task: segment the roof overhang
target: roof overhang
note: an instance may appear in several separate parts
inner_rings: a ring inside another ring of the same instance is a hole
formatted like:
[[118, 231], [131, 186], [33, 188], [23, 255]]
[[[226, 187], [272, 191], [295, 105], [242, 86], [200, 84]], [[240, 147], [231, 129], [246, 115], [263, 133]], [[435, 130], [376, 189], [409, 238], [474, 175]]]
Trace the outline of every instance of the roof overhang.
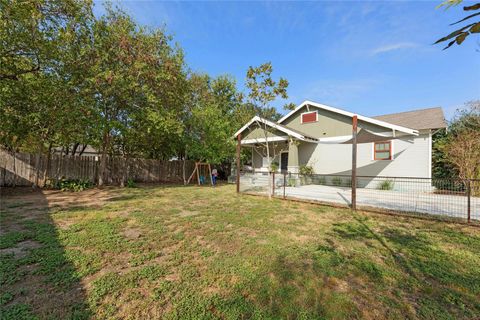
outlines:
[[[404, 138], [410, 135], [398, 135], [394, 132], [396, 131], [378, 133], [380, 132], [373, 132], [369, 130], [365, 129], [360, 129], [357, 135], [357, 144], [362, 144], [367, 143], [387, 141]], [[339, 136], [323, 138], [318, 139], [318, 144], [353, 144], [353, 135], [346, 135], [344, 136]]]
[[418, 135], [418, 131], [413, 129], [392, 124], [384, 121], [378, 120], [368, 117], [355, 114], [344, 110], [321, 104], [310, 101], [305, 101], [293, 110], [279, 120], [278, 123], [280, 124], [294, 114], [303, 107], [308, 106], [312, 106], [321, 109], [344, 115], [350, 117], [357, 115], [358, 120], [359, 120], [376, 125], [386, 128], [412, 135]]
[[268, 142], [277, 142], [288, 141], [290, 137], [286, 136], [274, 136], [276, 137], [261, 138], [247, 139], [241, 140], [241, 145], [251, 145], [260, 144]]
[[309, 137], [300, 133], [296, 131], [291, 130], [283, 125], [280, 125], [269, 120], [262, 118], [258, 116], [255, 116], [246, 124], [233, 135], [236, 137], [243, 132], [248, 129], [251, 125], [255, 123], [259, 125], [264, 125], [272, 128], [282, 132], [286, 134], [291, 137], [304, 141], [313, 142], [317, 141], [317, 139]]

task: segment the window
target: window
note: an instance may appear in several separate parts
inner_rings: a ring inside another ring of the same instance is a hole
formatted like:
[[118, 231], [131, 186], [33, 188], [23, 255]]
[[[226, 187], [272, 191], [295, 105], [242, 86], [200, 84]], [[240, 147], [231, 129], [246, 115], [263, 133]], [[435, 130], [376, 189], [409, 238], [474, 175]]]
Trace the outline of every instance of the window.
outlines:
[[375, 142], [374, 145], [374, 160], [392, 160], [392, 145], [391, 141], [386, 141], [388, 142]]
[[312, 111], [314, 112], [306, 112], [301, 114], [301, 123], [308, 123], [315, 122], [318, 120], [317, 117], [318, 115], [316, 111]]

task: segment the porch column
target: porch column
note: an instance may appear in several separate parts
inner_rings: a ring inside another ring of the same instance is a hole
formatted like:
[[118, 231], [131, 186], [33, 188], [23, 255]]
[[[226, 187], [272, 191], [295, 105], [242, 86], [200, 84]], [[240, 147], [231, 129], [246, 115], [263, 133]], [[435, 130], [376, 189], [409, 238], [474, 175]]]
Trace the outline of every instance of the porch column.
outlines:
[[298, 148], [298, 143], [300, 143], [296, 140], [291, 139], [289, 140], [288, 161], [288, 171], [295, 174], [299, 172]]
[[241, 168], [240, 164], [241, 144], [241, 133], [239, 133], [237, 137], [237, 141], [236, 158], [236, 192], [239, 193], [240, 191], [240, 174]]

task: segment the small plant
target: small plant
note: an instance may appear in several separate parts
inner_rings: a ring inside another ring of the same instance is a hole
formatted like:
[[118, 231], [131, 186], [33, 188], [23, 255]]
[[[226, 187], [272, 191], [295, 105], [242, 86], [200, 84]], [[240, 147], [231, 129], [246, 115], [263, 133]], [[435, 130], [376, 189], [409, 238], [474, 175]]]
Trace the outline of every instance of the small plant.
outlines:
[[58, 189], [62, 191], [69, 191], [78, 192], [92, 187], [93, 185], [91, 181], [87, 179], [83, 180], [84, 179], [66, 179], [62, 178], [62, 179], [54, 181], [52, 185], [53, 189]]
[[318, 179], [318, 184], [321, 185], [326, 185], [326, 177], [322, 176], [321, 175]]
[[136, 187], [136, 183], [132, 180], [134, 179], [129, 178], [127, 181], [126, 186], [128, 188], [134, 188]]
[[288, 186], [291, 187], [295, 187], [296, 185], [296, 180], [293, 178], [289, 178], [287, 182]]
[[314, 174], [314, 170], [312, 166], [302, 165], [301, 167], [300, 165], [299, 171], [300, 175], [309, 176], [313, 175]]
[[341, 186], [342, 184], [342, 179], [339, 177], [333, 177], [332, 180], [332, 184], [335, 186]]
[[391, 180], [384, 180], [379, 183], [377, 189], [382, 190], [392, 190], [394, 185], [394, 182]]
[[277, 162], [272, 162], [270, 165], [270, 169], [272, 172], [276, 172], [277, 171], [279, 167], [279, 163]]

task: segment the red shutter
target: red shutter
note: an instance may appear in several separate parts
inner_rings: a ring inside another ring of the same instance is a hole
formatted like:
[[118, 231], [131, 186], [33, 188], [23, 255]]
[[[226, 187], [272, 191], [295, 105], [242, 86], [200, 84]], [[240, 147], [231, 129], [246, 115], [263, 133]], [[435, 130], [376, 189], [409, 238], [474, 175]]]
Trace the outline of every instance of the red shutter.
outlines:
[[302, 116], [302, 123], [316, 122], [317, 120], [317, 112], [310, 112], [308, 113], [303, 113]]

